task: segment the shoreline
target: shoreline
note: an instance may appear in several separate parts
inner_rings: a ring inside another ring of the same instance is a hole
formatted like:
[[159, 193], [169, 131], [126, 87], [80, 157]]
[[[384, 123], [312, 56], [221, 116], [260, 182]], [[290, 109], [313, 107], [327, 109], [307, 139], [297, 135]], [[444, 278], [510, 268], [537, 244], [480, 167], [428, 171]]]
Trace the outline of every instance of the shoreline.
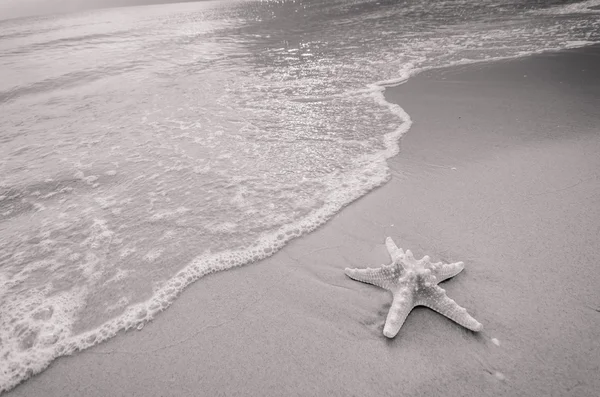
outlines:
[[[600, 46], [425, 71], [394, 88], [387, 88], [383, 95], [411, 115], [414, 124], [400, 142], [400, 155], [388, 159], [392, 180], [349, 205], [317, 230], [291, 242], [266, 260], [205, 277], [187, 288], [167, 311], [148, 323], [143, 332], [122, 333], [110, 340], [70, 357], [58, 358], [48, 369], [4, 395], [391, 395], [400, 392], [434, 394], [444, 391], [445, 395], [591, 395], [600, 382], [593, 378], [600, 321], [596, 313], [600, 298], [594, 290], [600, 278], [583, 265], [593, 266], [593, 256], [599, 247], [600, 205], [592, 199], [597, 191], [600, 161], [593, 158], [600, 148], [597, 126], [600, 119], [593, 111], [593, 102], [600, 97], [599, 75], [588, 81], [592, 70], [588, 64], [600, 69]], [[345, 267], [365, 267], [389, 262], [383, 243], [390, 235], [401, 247], [411, 249], [417, 258], [428, 254], [433, 260], [465, 261], [466, 271], [443, 284], [449, 295], [484, 324], [484, 332], [475, 335], [428, 309], [414, 309], [395, 340], [388, 340], [381, 333], [391, 298], [386, 291], [350, 280], [342, 273]], [[590, 73], [569, 75], [562, 69], [585, 64]], [[551, 80], [559, 74], [565, 81], [557, 84]]]

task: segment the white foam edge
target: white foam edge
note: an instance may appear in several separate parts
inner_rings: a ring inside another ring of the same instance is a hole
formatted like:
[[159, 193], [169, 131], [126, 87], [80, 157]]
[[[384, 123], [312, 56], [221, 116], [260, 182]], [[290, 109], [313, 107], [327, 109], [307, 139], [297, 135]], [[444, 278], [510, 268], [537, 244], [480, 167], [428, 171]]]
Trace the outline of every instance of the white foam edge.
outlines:
[[[121, 315], [92, 330], [71, 337], [56, 344], [52, 352], [44, 351], [44, 360], [31, 363], [23, 377], [18, 379], [13, 379], [0, 386], [0, 393], [7, 391], [48, 367], [53, 360], [61, 356], [70, 355], [110, 339], [120, 331], [135, 328], [141, 329], [145, 323], [149, 322], [160, 312], [169, 307], [177, 296], [189, 285], [208, 274], [237, 267], [267, 258], [279, 250], [290, 240], [313, 231], [331, 218], [344, 207], [388, 180], [388, 168], [385, 161], [399, 153], [398, 141], [409, 129], [412, 124], [410, 117], [401, 106], [387, 101], [384, 95], [385, 88], [404, 84], [409, 78], [428, 70], [447, 68], [460, 65], [484, 63], [510, 59], [515, 59], [542, 53], [582, 47], [597, 44], [596, 42], [576, 42], [580, 45], [568, 47], [565, 41], [565, 47], [559, 48], [555, 47], [507, 56], [473, 60], [465, 59], [442, 65], [417, 68], [412, 63], [402, 70], [398, 78], [380, 81], [367, 85], [365, 89], [352, 91], [339, 96], [350, 96], [358, 94], [370, 94], [376, 102], [386, 107], [403, 121], [398, 128], [384, 136], [385, 150], [379, 154], [371, 156], [372, 164], [365, 170], [380, 178], [372, 179], [370, 184], [362, 186], [360, 190], [347, 189], [336, 192], [328, 203], [307, 217], [295, 223], [284, 226], [279, 231], [264, 235], [253, 249], [229, 251], [220, 253], [199, 256], [180, 271], [152, 296], [149, 300], [131, 306]], [[222, 263], [236, 257], [247, 257], [250, 252], [256, 253], [250, 259], [234, 261], [228, 266]], [[282, 240], [276, 237], [283, 234]], [[360, 176], [356, 171], [354, 178]]]

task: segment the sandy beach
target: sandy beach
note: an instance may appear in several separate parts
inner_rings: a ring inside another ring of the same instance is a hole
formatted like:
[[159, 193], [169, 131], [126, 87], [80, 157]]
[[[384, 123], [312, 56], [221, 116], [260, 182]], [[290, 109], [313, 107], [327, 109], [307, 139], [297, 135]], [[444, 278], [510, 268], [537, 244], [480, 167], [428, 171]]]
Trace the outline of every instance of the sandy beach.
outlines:
[[[600, 388], [600, 257], [600, 45], [506, 61], [427, 71], [400, 86], [385, 90], [387, 99], [404, 107], [415, 124], [401, 140], [401, 154], [389, 160], [391, 181], [346, 208], [322, 228], [293, 242], [267, 260], [205, 277], [184, 291], [175, 304], [140, 331], [130, 331], [74, 356], [57, 359], [48, 369], [11, 391], [6, 396], [546, 396], [596, 397]], [[392, 297], [387, 291], [348, 279], [343, 268], [389, 263], [383, 240], [388, 236], [418, 257], [428, 254], [435, 260], [466, 262], [464, 272], [442, 284], [448, 294], [485, 326], [477, 335], [426, 308], [414, 309], [395, 339], [387, 340], [381, 332]]]

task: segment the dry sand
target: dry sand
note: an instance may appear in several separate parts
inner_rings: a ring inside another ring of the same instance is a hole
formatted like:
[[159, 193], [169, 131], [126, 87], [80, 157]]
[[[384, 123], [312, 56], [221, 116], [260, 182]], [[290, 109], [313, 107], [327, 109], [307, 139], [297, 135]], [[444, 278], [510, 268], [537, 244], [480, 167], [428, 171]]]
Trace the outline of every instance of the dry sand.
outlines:
[[[402, 141], [402, 154], [390, 160], [392, 181], [346, 208], [323, 228], [294, 242], [266, 261], [206, 277], [187, 289], [172, 307], [139, 332], [128, 332], [85, 352], [58, 360], [48, 369], [6, 395], [13, 396], [404, 396], [599, 396], [600, 390], [600, 79], [600, 46], [515, 60], [430, 71], [386, 92], [389, 99], [402, 105], [416, 123]], [[386, 339], [381, 331], [392, 296], [386, 291], [347, 279], [342, 269], [389, 262], [383, 243], [387, 235], [419, 257], [427, 253], [435, 260], [465, 261], [466, 271], [443, 284], [449, 294], [486, 327], [480, 335], [468, 331], [429, 309], [415, 309], [394, 341]]]

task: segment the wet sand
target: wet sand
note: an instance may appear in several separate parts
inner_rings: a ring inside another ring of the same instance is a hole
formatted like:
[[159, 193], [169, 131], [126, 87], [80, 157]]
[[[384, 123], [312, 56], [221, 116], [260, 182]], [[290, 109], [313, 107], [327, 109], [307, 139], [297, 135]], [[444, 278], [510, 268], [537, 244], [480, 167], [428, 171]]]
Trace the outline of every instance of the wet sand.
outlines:
[[[5, 395], [10, 396], [366, 396], [597, 396], [600, 381], [600, 193], [600, 45], [514, 60], [428, 71], [386, 92], [387, 99], [400, 104], [411, 116], [415, 124], [402, 140], [400, 155], [389, 160], [392, 176], [390, 182], [349, 206], [318, 231], [294, 241], [268, 260], [206, 277], [188, 288], [174, 304], [140, 332], [129, 332], [77, 355], [56, 360], [47, 370]], [[472, 333], [427, 308], [414, 309], [396, 338], [390, 341], [381, 334], [392, 296], [387, 291], [348, 279], [342, 269], [389, 262], [383, 242], [390, 235], [400, 247], [411, 249], [418, 258], [428, 253], [434, 260], [465, 261], [466, 270], [443, 284], [446, 292], [485, 326], [481, 333]]]

